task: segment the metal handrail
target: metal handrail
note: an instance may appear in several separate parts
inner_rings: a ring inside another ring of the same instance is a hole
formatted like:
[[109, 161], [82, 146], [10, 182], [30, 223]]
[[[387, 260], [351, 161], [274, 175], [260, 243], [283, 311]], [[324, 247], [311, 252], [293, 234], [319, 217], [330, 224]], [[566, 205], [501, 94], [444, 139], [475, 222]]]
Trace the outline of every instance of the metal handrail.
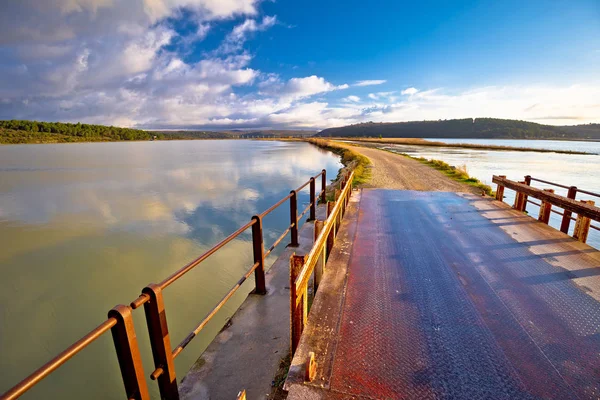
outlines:
[[2, 395], [1, 399], [14, 399], [18, 398], [51, 373], [85, 348], [118, 323], [116, 318], [109, 318], [76, 342], [24, 379], [17, 385]]
[[[304, 212], [291, 223], [266, 253], [263, 248], [262, 219], [290, 199], [291, 215], [297, 215], [296, 193], [311, 184], [311, 197], [307, 208], [313, 216], [318, 200], [325, 202], [326, 186], [326, 173], [324, 169], [298, 188], [225, 238], [201, 255], [163, 280], [157, 285], [151, 284], [144, 288], [141, 295], [127, 306], [118, 305], [109, 312], [109, 318], [93, 330], [16, 385], [0, 396], [0, 400], [10, 400], [17, 399], [50, 374], [109, 330], [112, 331], [127, 398], [145, 400], [150, 398], [145, 379], [135, 332], [131, 315], [132, 311], [144, 305], [154, 360], [155, 368], [150, 377], [158, 380], [161, 398], [178, 398], [173, 361], [243, 284], [253, 272], [256, 276], [256, 293], [265, 294], [264, 260], [276, 246], [280, 244], [288, 233], [292, 231], [292, 244], [297, 243], [297, 225]], [[179, 345], [171, 350], [166, 319], [162, 291], [247, 230], [252, 227], [252, 239], [255, 260], [252, 266]], [[321, 178], [322, 189], [317, 196], [314, 187], [315, 178]]]

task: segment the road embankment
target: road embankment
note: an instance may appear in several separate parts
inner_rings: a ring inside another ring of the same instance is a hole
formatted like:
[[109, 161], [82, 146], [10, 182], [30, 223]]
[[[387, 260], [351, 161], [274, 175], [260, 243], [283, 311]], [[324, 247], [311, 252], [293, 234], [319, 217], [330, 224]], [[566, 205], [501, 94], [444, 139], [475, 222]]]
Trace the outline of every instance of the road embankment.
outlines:
[[407, 190], [432, 191], [463, 192], [478, 194], [491, 194], [491, 189], [474, 178], [468, 176], [464, 171], [437, 160], [417, 159], [407, 156], [389, 152], [381, 149], [321, 139], [309, 139], [310, 143], [335, 152], [342, 155], [342, 161], [346, 166], [351, 168], [354, 163], [360, 163], [362, 170], [360, 185], [365, 188], [381, 188]]

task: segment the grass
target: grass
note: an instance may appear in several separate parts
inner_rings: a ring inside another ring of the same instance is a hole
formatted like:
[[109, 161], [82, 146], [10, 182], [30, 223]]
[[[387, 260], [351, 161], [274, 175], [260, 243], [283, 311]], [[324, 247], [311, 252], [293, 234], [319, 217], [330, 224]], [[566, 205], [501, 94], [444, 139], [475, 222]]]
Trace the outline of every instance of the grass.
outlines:
[[368, 158], [346, 147], [337, 144], [328, 140], [312, 138], [306, 140], [311, 144], [330, 151], [341, 156], [341, 161], [345, 168], [339, 170], [337, 180], [339, 179], [344, 170], [353, 170], [354, 174], [353, 185], [356, 185], [364, 183], [368, 181], [371, 175], [371, 171], [369, 167], [370, 161]]
[[442, 147], [461, 148], [481, 150], [506, 151], [533, 152], [550, 153], [590, 155], [595, 153], [576, 151], [540, 149], [536, 148], [518, 147], [495, 145], [474, 144], [464, 143], [446, 143], [438, 141], [431, 141], [418, 138], [384, 138], [380, 139], [376, 138], [358, 138], [350, 137], [348, 138], [339, 138], [339, 139], [370, 143], [394, 144], [405, 145], [414, 145], [436, 147]]
[[272, 390], [270, 398], [276, 400], [281, 400], [286, 398], [287, 396], [283, 389], [283, 386], [287, 377], [288, 372], [290, 368], [292, 359], [291, 354], [288, 355], [280, 359], [279, 367], [277, 373], [273, 379], [272, 384]]
[[387, 150], [392, 153], [416, 160], [422, 164], [427, 165], [441, 172], [445, 175], [454, 180], [482, 190], [487, 196], [494, 196], [494, 192], [490, 186], [483, 183], [476, 178], [468, 175], [466, 168], [466, 166], [458, 167], [453, 166], [443, 161], [434, 159], [428, 159], [421, 157], [417, 158], [404, 153], [398, 153]]

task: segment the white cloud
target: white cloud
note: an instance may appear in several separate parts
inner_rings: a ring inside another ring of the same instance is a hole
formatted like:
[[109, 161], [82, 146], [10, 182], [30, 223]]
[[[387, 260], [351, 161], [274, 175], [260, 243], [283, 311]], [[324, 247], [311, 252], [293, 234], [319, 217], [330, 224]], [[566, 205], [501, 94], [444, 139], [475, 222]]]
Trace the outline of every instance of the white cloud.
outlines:
[[387, 82], [386, 80], [360, 80], [362, 81], [358, 81], [353, 85], [356, 86], [366, 86], [379, 85], [383, 84]]
[[404, 95], [413, 95], [417, 93], [418, 91], [419, 90], [413, 87], [411, 87], [401, 91], [401, 94]]
[[347, 96], [344, 100], [350, 102], [358, 102], [360, 101], [360, 97], [353, 95], [349, 95], [351, 96]]
[[224, 54], [237, 52], [242, 49], [244, 43], [247, 39], [248, 34], [260, 31], [264, 31], [275, 25], [277, 21], [276, 16], [264, 16], [262, 21], [258, 22], [254, 19], [247, 19], [241, 24], [235, 26], [230, 34], [226, 38], [216, 52]]
[[347, 89], [350, 86], [344, 84], [337, 86], [327, 81], [322, 77], [313, 75], [308, 77], [298, 78], [292, 78], [284, 84], [276, 83], [265, 89], [264, 93], [277, 96], [288, 101], [296, 100], [328, 92]]
[[368, 94], [368, 97], [373, 100], [378, 100], [378, 96], [376, 94], [372, 93]]

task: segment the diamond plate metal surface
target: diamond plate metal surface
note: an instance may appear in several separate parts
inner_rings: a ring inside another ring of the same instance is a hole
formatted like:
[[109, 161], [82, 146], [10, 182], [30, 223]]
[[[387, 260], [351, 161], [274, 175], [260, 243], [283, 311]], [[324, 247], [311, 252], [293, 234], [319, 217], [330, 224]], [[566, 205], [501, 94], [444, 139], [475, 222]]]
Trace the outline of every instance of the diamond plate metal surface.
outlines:
[[600, 304], [573, 282], [564, 271], [549, 264], [542, 255], [533, 255], [525, 244], [516, 242], [471, 205], [469, 199], [450, 193], [377, 190], [364, 190], [361, 202], [358, 233], [351, 254], [346, 295], [330, 387], [332, 391], [379, 399], [542, 399], [600, 398]]

